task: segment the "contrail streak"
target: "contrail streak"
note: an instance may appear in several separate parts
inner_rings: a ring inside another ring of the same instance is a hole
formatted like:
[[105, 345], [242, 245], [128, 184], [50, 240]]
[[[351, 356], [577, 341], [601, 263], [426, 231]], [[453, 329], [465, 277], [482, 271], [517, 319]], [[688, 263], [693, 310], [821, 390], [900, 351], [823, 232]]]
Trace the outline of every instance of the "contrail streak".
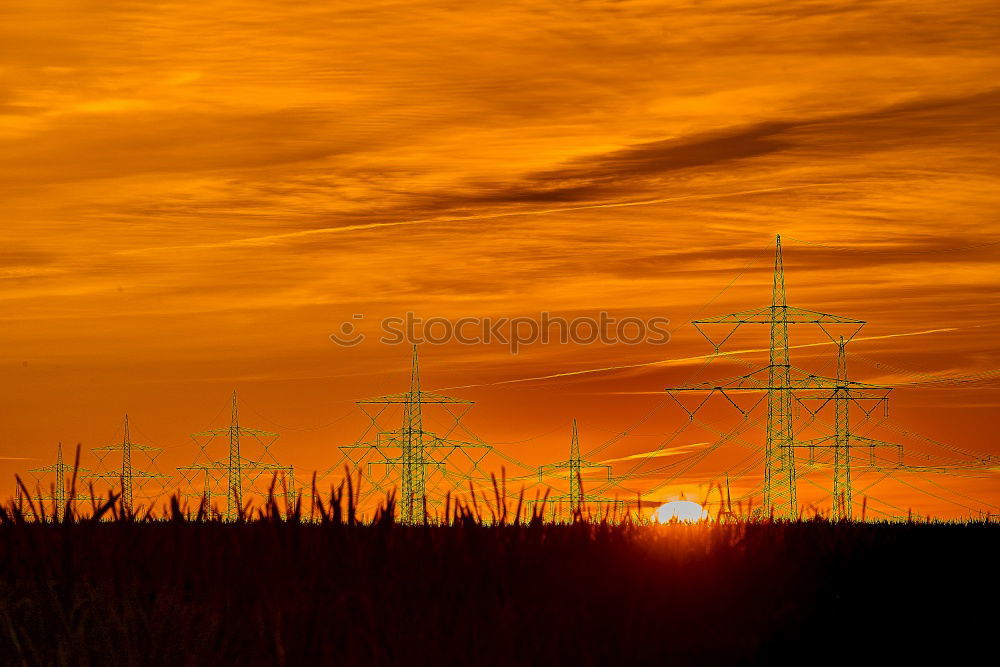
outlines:
[[597, 463], [604, 464], [638, 459], [661, 458], [684, 453], [696, 447], [711, 444], [707, 442], [695, 443], [679, 446], [665, 450], [652, 450], [648, 452], [642, 452], [617, 458], [607, 459]]
[[634, 201], [601, 203], [576, 206], [459, 216], [449, 216], [385, 222], [376, 222], [305, 230], [208, 243], [177, 246], [158, 246], [121, 251], [121, 254], [143, 254], [168, 251], [200, 249], [204, 250], [243, 247], [257, 247], [273, 245], [286, 241], [317, 236], [400, 226], [499, 219], [508, 217], [544, 215], [595, 209], [633, 207], [688, 201], [718, 199], [739, 196], [841, 185], [847, 182], [828, 182], [763, 188], [723, 193], [690, 195]]
[[[502, 385], [538, 381], [630, 369], [663, 366], [685, 363], [707, 359], [753, 353], [769, 352], [769, 348], [757, 348], [713, 353], [688, 357], [595, 368], [522, 378], [503, 380], [488, 383], [461, 385], [441, 388], [438, 390], [449, 390]], [[905, 337], [955, 331], [957, 327], [935, 329], [855, 338], [856, 341], [878, 340], [899, 337]], [[832, 340], [788, 346], [791, 350], [835, 344]]]

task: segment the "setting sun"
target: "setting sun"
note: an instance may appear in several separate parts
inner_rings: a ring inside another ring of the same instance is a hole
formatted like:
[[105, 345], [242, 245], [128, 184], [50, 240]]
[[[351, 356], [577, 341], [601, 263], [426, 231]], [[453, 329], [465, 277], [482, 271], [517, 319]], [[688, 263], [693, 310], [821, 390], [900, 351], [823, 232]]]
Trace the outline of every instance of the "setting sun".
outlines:
[[708, 519], [708, 512], [699, 504], [692, 501], [680, 500], [665, 503], [657, 508], [652, 517], [653, 521], [660, 523], [666, 523], [671, 521], [690, 522], [695, 522]]

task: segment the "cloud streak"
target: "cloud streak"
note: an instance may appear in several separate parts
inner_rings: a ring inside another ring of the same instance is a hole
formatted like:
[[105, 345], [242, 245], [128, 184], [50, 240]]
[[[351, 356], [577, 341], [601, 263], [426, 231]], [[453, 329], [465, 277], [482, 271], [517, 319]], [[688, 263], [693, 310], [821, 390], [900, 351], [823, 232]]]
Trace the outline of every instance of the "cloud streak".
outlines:
[[[597, 374], [611, 373], [616, 371], [682, 365], [729, 357], [737, 357], [768, 352], [769, 348], [757, 348], [726, 351], [678, 358], [621, 365], [576, 370], [539, 376], [500, 380], [488, 383], [445, 387], [436, 390], [441, 391], [545, 381]], [[858, 342], [942, 333], [957, 331], [957, 328], [942, 328], [929, 330], [870, 336], [856, 336], [851, 342]], [[834, 345], [832, 341], [819, 342], [790, 345], [788, 349], [800, 349]]]

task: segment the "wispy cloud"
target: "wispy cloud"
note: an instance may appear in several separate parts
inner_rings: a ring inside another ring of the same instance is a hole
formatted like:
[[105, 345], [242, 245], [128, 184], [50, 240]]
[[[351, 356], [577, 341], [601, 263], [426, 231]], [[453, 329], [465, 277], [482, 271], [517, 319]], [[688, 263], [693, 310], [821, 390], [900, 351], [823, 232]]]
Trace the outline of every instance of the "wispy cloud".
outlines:
[[[488, 383], [463, 385], [439, 388], [440, 391], [531, 382], [537, 382], [572, 377], [608, 373], [624, 370], [689, 364], [713, 359], [768, 352], [770, 348], [757, 348], [726, 351], [722, 350], [712, 353], [679, 358], [658, 360], [638, 363], [576, 370], [539, 376], [500, 380]], [[857, 336], [852, 340], [857, 342], [942, 333], [959, 330], [955, 328], [940, 328], [920, 331], [895, 333], [875, 336]], [[788, 349], [800, 349], [834, 345], [833, 341], [818, 342], [790, 345]]]
[[668, 457], [683, 454], [709, 444], [708, 442], [700, 442], [686, 445], [676, 446], [637, 453], [621, 457], [606, 459], [598, 463], [604, 464], [634, 460], [643, 460]]

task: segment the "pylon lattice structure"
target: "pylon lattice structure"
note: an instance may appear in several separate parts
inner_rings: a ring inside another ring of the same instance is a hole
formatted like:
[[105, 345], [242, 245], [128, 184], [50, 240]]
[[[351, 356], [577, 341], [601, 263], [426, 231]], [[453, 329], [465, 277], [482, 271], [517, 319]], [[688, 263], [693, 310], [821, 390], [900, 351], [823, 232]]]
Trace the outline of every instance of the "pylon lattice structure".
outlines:
[[[64, 517], [69, 500], [67, 494], [67, 471], [71, 474], [74, 468], [65, 464], [61, 441], [57, 447], [57, 455], [56, 462], [52, 465], [34, 468], [27, 471], [34, 476], [36, 493], [31, 499], [41, 502], [49, 501], [53, 503], [53, 519], [60, 522]], [[43, 493], [42, 480], [50, 474], [54, 479], [50, 484], [48, 496]], [[72, 501], [89, 500], [89, 497], [74, 494]], [[87, 468], [76, 468], [77, 475], [90, 473]]]
[[588, 470], [599, 470], [604, 472], [603, 478], [593, 480], [605, 486], [613, 482], [610, 465], [592, 462], [582, 457], [580, 450], [577, 420], [572, 421], [572, 429], [569, 459], [544, 465], [538, 468], [538, 482], [544, 484], [544, 477], [548, 476], [566, 480], [568, 484], [568, 493], [549, 497], [545, 501], [552, 510], [554, 519], [558, 512], [558, 508], [565, 503], [569, 520], [584, 517], [589, 504], [613, 504], [617, 507], [623, 507], [625, 503], [616, 499], [610, 499], [596, 495], [588, 496], [584, 484], [584, 472]]
[[[201, 451], [197, 460], [190, 465], [176, 468], [190, 488], [184, 495], [204, 501], [204, 511], [211, 515], [212, 509], [210, 504], [213, 496], [226, 495], [224, 520], [235, 521], [242, 517], [245, 506], [244, 499], [247, 493], [266, 499], [270, 496], [275, 482], [280, 481], [282, 485], [281, 491], [290, 505], [296, 494], [293, 466], [280, 464], [271, 451], [279, 434], [240, 426], [237, 393], [232, 393], [230, 426], [226, 428], [209, 430], [193, 434], [192, 438], [199, 446]], [[228, 441], [228, 459], [213, 459], [208, 453], [215, 439], [223, 437]], [[243, 441], [252, 441], [260, 450], [260, 455], [254, 460], [243, 455]], [[194, 491], [200, 483], [201, 491]], [[214, 491], [224, 487], [222, 493]]]
[[851, 481], [852, 449], [862, 448], [870, 452], [868, 467], [877, 468], [875, 453], [876, 448], [890, 448], [897, 452], [897, 468], [903, 465], [903, 449], [901, 445], [854, 434], [851, 430], [850, 407], [858, 404], [867, 416], [879, 405], [886, 402], [891, 388], [886, 386], [866, 385], [851, 382], [847, 375], [846, 348], [847, 342], [842, 338], [838, 341], [837, 366], [837, 377], [829, 393], [803, 396], [803, 400], [819, 400], [819, 408], [809, 410], [814, 415], [827, 405], [833, 403], [835, 416], [833, 434], [797, 443], [796, 446], [809, 448], [809, 462], [815, 461], [815, 450], [826, 449], [832, 452], [833, 481], [831, 518], [835, 520], [848, 520], [852, 519], [853, 491]]
[[[445, 492], [463, 493], [475, 477], [483, 460], [494, 448], [475, 437], [461, 424], [461, 420], [472, 406], [473, 401], [441, 395], [421, 389], [418, 352], [415, 345], [412, 350], [409, 388], [404, 392], [356, 401], [371, 421], [361, 438], [355, 444], [339, 446], [343, 458], [325, 472], [324, 477], [344, 464], [350, 473], [359, 473], [368, 484], [368, 489], [361, 497], [361, 501], [398, 488], [398, 522], [411, 525], [421, 524], [428, 520], [428, 507], [440, 506]], [[429, 405], [439, 408], [450, 418], [450, 423], [439, 433], [428, 430], [426, 409]], [[378, 421], [392, 406], [402, 410], [401, 422], [398, 429], [387, 429]], [[461, 429], [474, 438], [470, 440], [459, 440], [452, 436]], [[374, 433], [374, 439], [366, 440], [370, 433]]]
[[[733, 399], [738, 393], [761, 392], [766, 399], [767, 413], [764, 453], [764, 507], [771, 516], [790, 519], [797, 517], [798, 511], [795, 449], [802, 444], [795, 441], [793, 400], [801, 404], [807, 399], [837, 400], [837, 395], [844, 404], [841, 418], [846, 420], [846, 401], [869, 401], [884, 402], [890, 388], [851, 381], [844, 378], [828, 378], [803, 371], [790, 364], [789, 325], [814, 324], [841, 349], [866, 324], [862, 320], [789, 306], [787, 304], [781, 243], [779, 235], [776, 240], [771, 305], [755, 309], [692, 321], [695, 327], [714, 347], [716, 352], [744, 324], [763, 324], [769, 327], [769, 362], [767, 366], [736, 378], [668, 388], [667, 392], [676, 400], [676, 395], [685, 392], [700, 392], [706, 395], [693, 412], [677, 401], [693, 420], [694, 413], [714, 394], [722, 395], [746, 417], [759, 401], [746, 410]], [[838, 446], [835, 434], [832, 445], [842, 461], [839, 469], [841, 481], [836, 492], [844, 493], [843, 484], [849, 477], [843, 471], [845, 449]], [[714, 340], [705, 332], [708, 325], [727, 325], [730, 329], [719, 341]], [[848, 337], [834, 338], [833, 330], [847, 327]], [[814, 442], [806, 445], [814, 448], [823, 444]]]
[[[113, 487], [117, 486], [120, 490], [122, 507], [127, 515], [132, 515], [135, 510], [135, 497], [137, 489], [140, 496], [151, 499], [159, 495], [163, 484], [171, 477], [158, 472], [136, 468], [133, 464], [133, 453], [136, 452], [145, 457], [149, 466], [153, 467], [162, 449], [131, 442], [129, 420], [126, 414], [124, 418], [123, 437], [121, 444], [114, 444], [90, 449], [99, 459], [98, 471], [86, 474], [84, 478], [105, 480]], [[115, 469], [100, 471], [109, 456], [115, 453], [120, 453], [120, 465]], [[147, 495], [145, 491], [151, 482], [160, 482], [161, 486], [156, 493]]]

